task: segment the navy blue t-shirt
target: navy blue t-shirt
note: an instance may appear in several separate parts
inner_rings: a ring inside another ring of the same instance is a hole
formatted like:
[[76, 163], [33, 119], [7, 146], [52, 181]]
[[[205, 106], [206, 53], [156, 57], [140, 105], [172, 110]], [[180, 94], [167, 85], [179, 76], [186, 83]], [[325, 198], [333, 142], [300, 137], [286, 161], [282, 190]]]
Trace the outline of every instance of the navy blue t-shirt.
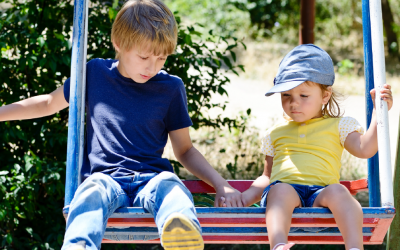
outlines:
[[[117, 60], [92, 59], [87, 64], [86, 99], [86, 142], [82, 173], [85, 179], [94, 172], [102, 172], [115, 177], [135, 174], [133, 172], [158, 172], [167, 171], [174, 172], [170, 162], [162, 156], [168, 137], [168, 132], [191, 126], [192, 122], [188, 114], [186, 94], [182, 80], [175, 76], [170, 75], [163, 70], [145, 83], [138, 83], [121, 75], [117, 68]], [[70, 90], [70, 78], [64, 82], [64, 95], [67, 102], [69, 102]]]

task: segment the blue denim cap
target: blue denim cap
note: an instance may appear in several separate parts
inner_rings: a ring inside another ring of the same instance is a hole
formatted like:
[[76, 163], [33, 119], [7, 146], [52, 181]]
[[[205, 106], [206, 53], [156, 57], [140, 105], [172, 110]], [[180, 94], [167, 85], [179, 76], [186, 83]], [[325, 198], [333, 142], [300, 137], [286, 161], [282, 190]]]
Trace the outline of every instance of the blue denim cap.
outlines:
[[264, 95], [269, 96], [273, 94], [290, 90], [298, 86], [306, 81], [311, 81], [317, 83], [331, 86], [334, 82], [335, 78], [333, 63], [327, 52], [317, 46], [310, 44], [304, 44], [296, 47], [284, 57], [279, 66], [278, 72], [274, 80], [274, 86]]

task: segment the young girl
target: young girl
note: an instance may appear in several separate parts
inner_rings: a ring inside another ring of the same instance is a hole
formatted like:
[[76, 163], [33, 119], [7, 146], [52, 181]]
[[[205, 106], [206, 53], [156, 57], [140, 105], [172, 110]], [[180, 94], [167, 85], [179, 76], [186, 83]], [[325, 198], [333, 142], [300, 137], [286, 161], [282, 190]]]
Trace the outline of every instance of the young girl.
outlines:
[[[363, 129], [355, 119], [350, 117], [341, 117], [336, 95], [331, 86], [334, 82], [334, 70], [331, 58], [325, 51], [314, 45], [309, 44], [298, 46], [286, 55], [279, 67], [278, 73], [274, 81], [274, 87], [267, 92], [266, 97], [276, 93], [281, 93], [281, 100], [283, 109], [288, 119], [272, 127], [262, 139], [262, 151], [265, 155], [265, 166], [263, 174], [255, 180], [251, 187], [242, 194], [242, 202], [245, 207], [261, 200], [261, 206], [266, 207], [266, 221], [270, 243], [274, 250], [289, 249], [293, 244], [287, 244], [293, 210], [297, 207], [326, 207], [331, 210], [344, 239], [346, 249], [363, 249], [363, 239], [362, 234], [363, 214], [360, 204], [355, 200], [347, 189], [339, 183], [339, 175], [343, 148], [355, 156], [361, 158], [371, 158], [377, 151], [377, 123], [374, 110], [370, 126], [365, 135]], [[386, 101], [390, 110], [392, 103], [391, 86], [385, 85], [380, 92], [381, 97]], [[375, 90], [371, 90], [371, 96], [374, 101]]]

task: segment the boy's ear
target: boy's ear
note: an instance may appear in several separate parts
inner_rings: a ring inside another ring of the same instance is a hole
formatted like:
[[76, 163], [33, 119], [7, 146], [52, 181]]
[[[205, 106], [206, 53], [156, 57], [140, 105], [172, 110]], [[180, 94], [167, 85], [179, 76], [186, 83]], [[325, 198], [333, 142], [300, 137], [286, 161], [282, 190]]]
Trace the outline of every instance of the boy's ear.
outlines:
[[329, 86], [325, 92], [324, 90], [323, 97], [323, 105], [326, 105], [329, 101], [331, 97], [332, 93], [333, 90], [331, 86]]
[[121, 52], [120, 51], [119, 43], [114, 40], [112, 40], [112, 43], [114, 47], [117, 52]]

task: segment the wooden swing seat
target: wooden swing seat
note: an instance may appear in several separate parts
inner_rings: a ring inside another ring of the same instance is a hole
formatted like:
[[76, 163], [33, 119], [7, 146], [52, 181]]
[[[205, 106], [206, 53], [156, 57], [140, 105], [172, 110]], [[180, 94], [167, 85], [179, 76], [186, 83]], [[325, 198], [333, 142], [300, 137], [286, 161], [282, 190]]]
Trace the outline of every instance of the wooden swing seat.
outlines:
[[[269, 244], [268, 235], [265, 224], [265, 208], [255, 207], [235, 208], [196, 207], [197, 214], [202, 227], [204, 243], [209, 244]], [[142, 208], [134, 207], [118, 208], [108, 221], [103, 243], [160, 243], [157, 229], [152, 215]], [[341, 234], [329, 209], [325, 208], [295, 208], [292, 218], [292, 224], [289, 235], [289, 242], [294, 242], [300, 244], [344, 244]], [[363, 238], [364, 244], [381, 244], [395, 214], [395, 209], [391, 207], [363, 207]], [[206, 193], [210, 194], [215, 193], [214, 189], [203, 181], [195, 180], [182, 181], [193, 194]], [[341, 181], [341, 184], [348, 188], [353, 195], [359, 192], [368, 190], [368, 184], [366, 179], [351, 181]], [[240, 181], [228, 181], [231, 186], [242, 192], [252, 184], [253, 180], [244, 180]], [[63, 211], [66, 219], [69, 210], [67, 205]]]

